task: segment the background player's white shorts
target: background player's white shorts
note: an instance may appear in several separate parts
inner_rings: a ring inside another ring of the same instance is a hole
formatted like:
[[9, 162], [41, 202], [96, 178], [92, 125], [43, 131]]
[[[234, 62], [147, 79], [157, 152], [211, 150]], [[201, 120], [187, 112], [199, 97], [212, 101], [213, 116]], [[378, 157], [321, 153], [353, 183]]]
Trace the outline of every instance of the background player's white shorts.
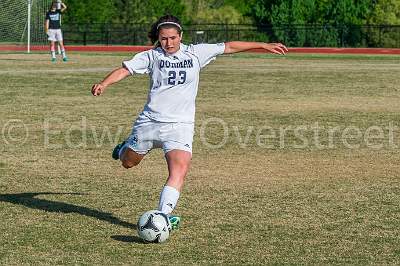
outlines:
[[61, 29], [49, 29], [47, 33], [48, 37], [48, 40], [51, 41], [61, 41], [63, 40], [62, 33]]
[[162, 122], [153, 120], [142, 114], [140, 114], [133, 126], [132, 132], [127, 141], [127, 147], [128, 147], [137, 153], [142, 155], [146, 154], [151, 150], [155, 148], [162, 148], [165, 154], [174, 149], [186, 151], [192, 153], [192, 146], [194, 131], [194, 123]]

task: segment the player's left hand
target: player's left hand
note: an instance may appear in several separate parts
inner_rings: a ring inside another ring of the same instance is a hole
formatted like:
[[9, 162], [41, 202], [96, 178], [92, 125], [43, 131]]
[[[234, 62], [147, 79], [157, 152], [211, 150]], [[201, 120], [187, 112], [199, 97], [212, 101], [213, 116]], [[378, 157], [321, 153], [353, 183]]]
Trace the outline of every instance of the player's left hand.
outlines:
[[278, 54], [285, 55], [286, 52], [288, 52], [288, 50], [286, 46], [280, 43], [266, 43], [264, 47], [264, 49], [265, 49], [273, 53]]

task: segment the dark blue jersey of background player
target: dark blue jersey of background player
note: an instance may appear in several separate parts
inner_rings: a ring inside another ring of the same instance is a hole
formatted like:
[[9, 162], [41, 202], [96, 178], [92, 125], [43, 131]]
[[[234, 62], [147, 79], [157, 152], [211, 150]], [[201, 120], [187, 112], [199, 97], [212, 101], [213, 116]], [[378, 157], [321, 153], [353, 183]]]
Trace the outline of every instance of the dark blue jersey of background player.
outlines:
[[60, 29], [61, 27], [61, 13], [62, 13], [61, 9], [57, 9], [55, 10], [51, 10], [46, 13], [46, 20], [50, 21], [49, 22], [49, 29]]

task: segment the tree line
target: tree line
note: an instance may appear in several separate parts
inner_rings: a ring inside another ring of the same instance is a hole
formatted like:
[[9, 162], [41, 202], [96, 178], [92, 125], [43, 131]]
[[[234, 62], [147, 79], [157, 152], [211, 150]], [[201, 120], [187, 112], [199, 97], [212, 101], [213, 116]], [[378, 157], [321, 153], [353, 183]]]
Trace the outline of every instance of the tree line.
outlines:
[[[134, 24], [148, 25], [164, 14], [172, 14], [180, 18], [183, 24], [188, 25], [211, 24], [220, 24], [231, 25], [235, 24], [254, 25], [264, 40], [278, 40], [283, 41], [289, 45], [306, 46], [336, 46], [340, 45], [357, 46], [383, 46], [394, 47], [398, 46], [400, 35], [400, 28], [386, 32], [372, 25], [400, 25], [400, 0], [250, 0], [246, 1], [238, 0], [101, 0], [63, 0], [69, 7], [63, 19], [64, 24], [71, 24], [84, 26], [100, 24], [105, 25], [121, 25], [127, 29]], [[371, 25], [370, 29], [364, 25]]]
[[126, 24], [139, 23], [146, 24], [154, 22], [160, 16], [166, 14], [173, 14], [179, 17], [184, 24], [207, 24], [211, 23], [238, 24], [247, 24], [252, 23], [269, 25], [316, 24], [340, 25], [344, 24], [361, 25], [383, 25], [400, 25], [400, 0], [250, 0], [246, 1], [238, 0], [120, 0], [105, 0], [101, 1], [95, 0], [63, 0], [70, 7], [64, 17], [65, 21], [79, 24], [92, 23], [119, 23]]

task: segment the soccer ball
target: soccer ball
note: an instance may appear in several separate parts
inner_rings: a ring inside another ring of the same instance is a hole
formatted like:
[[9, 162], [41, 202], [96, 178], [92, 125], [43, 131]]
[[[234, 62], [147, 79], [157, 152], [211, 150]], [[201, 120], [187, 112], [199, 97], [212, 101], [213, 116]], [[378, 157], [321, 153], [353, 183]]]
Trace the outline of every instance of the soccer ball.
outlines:
[[146, 242], [161, 243], [167, 240], [169, 236], [171, 229], [171, 225], [167, 216], [167, 215], [157, 210], [150, 210], [141, 215], [138, 221], [137, 226], [137, 231], [140, 238]]

